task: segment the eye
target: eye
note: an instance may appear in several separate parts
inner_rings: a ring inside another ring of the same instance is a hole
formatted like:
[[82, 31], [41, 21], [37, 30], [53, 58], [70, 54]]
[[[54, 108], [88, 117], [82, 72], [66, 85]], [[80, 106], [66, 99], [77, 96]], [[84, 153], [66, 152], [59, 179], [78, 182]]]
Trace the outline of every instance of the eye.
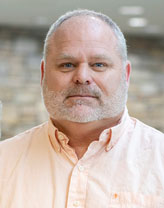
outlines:
[[72, 71], [75, 67], [75, 65], [73, 63], [69, 62], [68, 63], [66, 62], [67, 63], [62, 63], [58, 65], [58, 69], [62, 72], [68, 72]]
[[107, 64], [102, 62], [99, 62], [91, 64], [92, 69], [96, 71], [102, 72], [106, 70], [107, 68]]
[[75, 66], [71, 63], [64, 63], [63, 65], [62, 63], [63, 68], [71, 68]]
[[93, 64], [93, 66], [98, 67], [104, 67], [104, 63], [97, 63]]

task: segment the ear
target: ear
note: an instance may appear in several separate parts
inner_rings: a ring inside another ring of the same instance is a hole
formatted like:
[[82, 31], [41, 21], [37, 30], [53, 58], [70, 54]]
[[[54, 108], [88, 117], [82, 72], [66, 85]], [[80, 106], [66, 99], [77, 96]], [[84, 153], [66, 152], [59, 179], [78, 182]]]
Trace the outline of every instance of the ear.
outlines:
[[42, 85], [45, 73], [45, 63], [43, 59], [42, 58], [40, 67], [41, 71], [41, 80], [40, 81], [41, 85]]
[[125, 68], [126, 72], [126, 80], [128, 87], [129, 85], [130, 77], [131, 69], [131, 65], [130, 61], [127, 60]]

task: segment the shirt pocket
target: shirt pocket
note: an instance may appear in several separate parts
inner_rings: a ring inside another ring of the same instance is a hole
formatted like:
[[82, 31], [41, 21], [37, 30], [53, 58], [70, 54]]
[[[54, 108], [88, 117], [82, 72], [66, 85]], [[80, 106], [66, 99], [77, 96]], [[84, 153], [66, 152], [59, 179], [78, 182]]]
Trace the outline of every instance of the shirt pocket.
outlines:
[[164, 197], [159, 196], [151, 194], [146, 195], [146, 194], [133, 193], [129, 192], [117, 192], [115, 193], [111, 193], [109, 199], [109, 204], [108, 208], [164, 208]]

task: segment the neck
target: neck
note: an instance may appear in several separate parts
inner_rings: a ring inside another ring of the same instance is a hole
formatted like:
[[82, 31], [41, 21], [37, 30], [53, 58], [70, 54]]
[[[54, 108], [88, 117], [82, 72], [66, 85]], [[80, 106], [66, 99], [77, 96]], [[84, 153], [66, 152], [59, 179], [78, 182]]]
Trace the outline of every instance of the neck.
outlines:
[[98, 140], [101, 133], [104, 129], [110, 128], [118, 124], [123, 114], [123, 112], [121, 112], [117, 117], [100, 120], [86, 123], [82, 123], [74, 122], [66, 120], [57, 120], [51, 119], [53, 123], [58, 129], [60, 131], [64, 133], [69, 139], [69, 145], [73, 148], [74, 148], [76, 153], [79, 159], [83, 154], [84, 154], [88, 147], [91, 142]]

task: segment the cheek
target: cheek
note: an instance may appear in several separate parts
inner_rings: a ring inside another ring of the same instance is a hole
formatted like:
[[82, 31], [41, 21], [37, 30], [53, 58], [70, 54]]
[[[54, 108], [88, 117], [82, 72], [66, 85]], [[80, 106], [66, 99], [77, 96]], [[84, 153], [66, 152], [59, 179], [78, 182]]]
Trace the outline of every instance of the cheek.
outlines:
[[50, 71], [52, 72], [48, 72], [46, 76], [46, 80], [48, 88], [51, 90], [56, 91], [56, 92], [61, 91], [67, 88], [69, 85], [71, 78], [65, 74], [64, 74], [60, 72], [54, 71]]
[[110, 75], [107, 75], [100, 78], [100, 76], [97, 78], [96, 83], [100, 89], [101, 89], [104, 94], [108, 96], [112, 94], [112, 93], [116, 91], [120, 83], [121, 77], [120, 75], [115, 73], [111, 73]]

